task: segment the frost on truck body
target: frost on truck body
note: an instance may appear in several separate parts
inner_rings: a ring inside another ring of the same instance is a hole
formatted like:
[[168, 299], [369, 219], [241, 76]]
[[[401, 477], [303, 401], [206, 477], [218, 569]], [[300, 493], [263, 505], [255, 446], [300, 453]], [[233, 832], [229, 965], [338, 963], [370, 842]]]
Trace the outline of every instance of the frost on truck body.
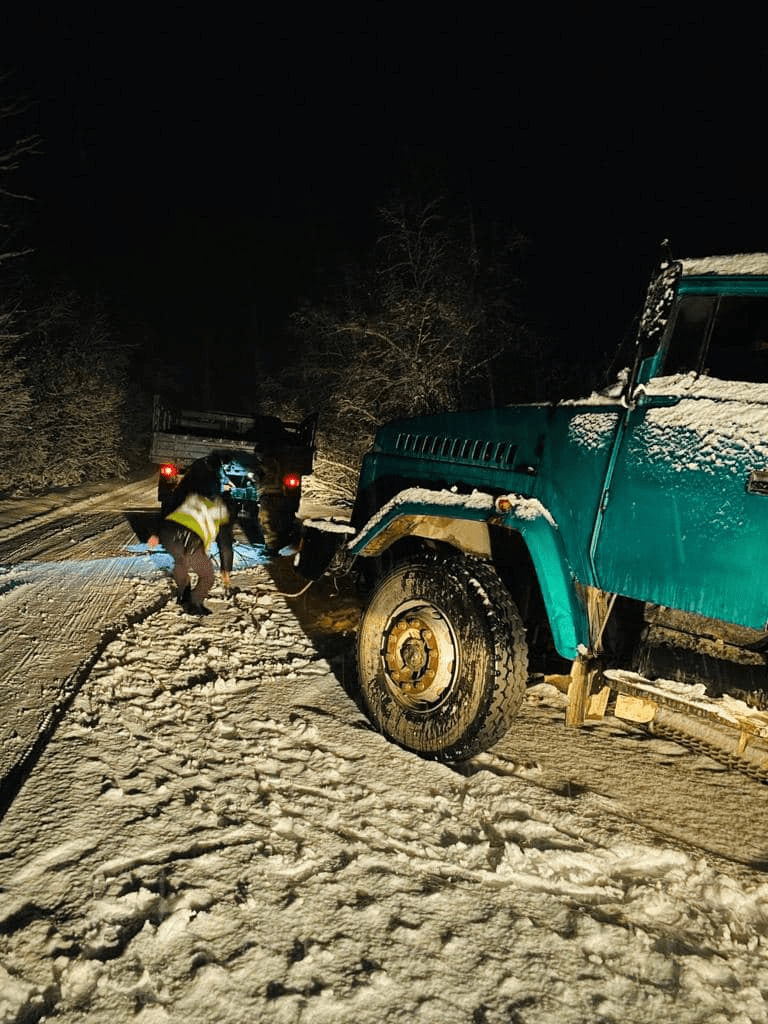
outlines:
[[685, 400], [674, 406], [655, 408], [649, 411], [642, 426], [635, 431], [628, 449], [628, 457], [649, 465], [661, 480], [667, 472], [739, 473], [743, 471], [745, 460], [757, 468], [768, 465], [768, 386], [762, 386], [765, 403], [743, 402], [724, 403], [704, 398]]
[[569, 441], [581, 447], [598, 452], [605, 450], [610, 446], [619, 418], [618, 413], [609, 414], [587, 413], [581, 413], [573, 417], [569, 424], [568, 433]]

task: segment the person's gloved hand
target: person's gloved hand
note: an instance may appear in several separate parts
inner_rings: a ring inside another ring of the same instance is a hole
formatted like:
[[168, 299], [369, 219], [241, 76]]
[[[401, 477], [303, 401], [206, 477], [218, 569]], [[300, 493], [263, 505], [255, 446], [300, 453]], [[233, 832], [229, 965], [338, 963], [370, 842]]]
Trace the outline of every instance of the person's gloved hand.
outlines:
[[153, 534], [149, 538], [147, 542], [149, 548], [152, 549], [158, 545], [159, 541], [159, 537]]

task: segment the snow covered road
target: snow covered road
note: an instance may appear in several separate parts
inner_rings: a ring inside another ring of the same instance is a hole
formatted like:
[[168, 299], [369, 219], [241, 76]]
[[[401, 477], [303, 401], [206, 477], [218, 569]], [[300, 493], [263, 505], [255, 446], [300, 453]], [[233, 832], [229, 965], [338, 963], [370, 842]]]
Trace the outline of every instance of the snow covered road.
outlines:
[[0, 778], [5, 777], [47, 729], [53, 716], [79, 682], [108, 630], [149, 609], [141, 606], [137, 583], [158, 573], [138, 542], [126, 514], [116, 503], [137, 497], [149, 506], [149, 480], [143, 488], [135, 484], [104, 497], [99, 495], [54, 507], [47, 512], [32, 507], [21, 522], [14, 522], [9, 508], [0, 529], [0, 605], [3, 627], [0, 637], [0, 705], [3, 711], [0, 721]]
[[[0, 822], [0, 1022], [255, 1022], [488, 1024], [663, 1021], [741, 1024], [768, 1021], [768, 880], [746, 863], [728, 863], [724, 837], [714, 834], [710, 856], [696, 840], [721, 827], [685, 827], [721, 800], [734, 831], [753, 809], [758, 831], [765, 820], [765, 786], [735, 777], [677, 748], [605, 725], [576, 734], [563, 729], [558, 693], [548, 686], [533, 688], [516, 735], [459, 771], [413, 757], [373, 732], [344, 686], [347, 662], [322, 653], [301, 628], [301, 607], [283, 598], [268, 566], [241, 545], [233, 599], [214, 589], [208, 619], [190, 620], [171, 602], [162, 564], [139, 551], [140, 541], [105, 523], [104, 548], [80, 535], [71, 560], [55, 550], [46, 580], [56, 582], [56, 598], [42, 605], [45, 586], [27, 599], [28, 634], [51, 615], [83, 665], [71, 704]], [[77, 562], [77, 548], [88, 563], [136, 557], [128, 572], [104, 569], [96, 598], [63, 563]], [[99, 622], [126, 622], [91, 652], [86, 647]], [[0, 596], [6, 603], [35, 585], [31, 569], [29, 577]], [[24, 605], [1, 605], [6, 626]], [[765, 831], [752, 839], [756, 861]]]

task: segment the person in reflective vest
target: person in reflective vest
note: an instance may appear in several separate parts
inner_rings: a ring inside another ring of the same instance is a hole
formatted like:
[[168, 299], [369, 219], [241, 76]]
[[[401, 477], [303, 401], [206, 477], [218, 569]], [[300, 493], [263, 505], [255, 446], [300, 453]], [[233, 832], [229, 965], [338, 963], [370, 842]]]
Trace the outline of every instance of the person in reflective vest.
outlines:
[[[172, 574], [178, 590], [178, 601], [190, 615], [206, 615], [210, 613], [204, 602], [214, 582], [214, 567], [207, 551], [215, 539], [219, 547], [222, 582], [228, 587], [233, 558], [232, 532], [230, 510], [221, 490], [219, 466], [209, 457], [193, 464], [178, 486], [172, 511], [166, 515], [159, 532], [159, 538], [165, 549], [174, 559]], [[190, 573], [197, 575], [197, 583], [193, 589], [190, 583]], [[150, 547], [157, 543], [158, 537], [154, 535], [150, 540]]]

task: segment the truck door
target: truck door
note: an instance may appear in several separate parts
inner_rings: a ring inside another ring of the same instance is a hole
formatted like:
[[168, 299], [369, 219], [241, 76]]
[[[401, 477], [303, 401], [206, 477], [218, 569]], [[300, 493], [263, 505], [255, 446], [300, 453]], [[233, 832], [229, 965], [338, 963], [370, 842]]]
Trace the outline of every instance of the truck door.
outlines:
[[706, 294], [706, 283], [686, 294], [681, 281], [681, 296], [667, 337], [662, 344], [663, 375], [651, 378], [626, 414], [625, 430], [619, 433], [612, 473], [607, 481], [592, 543], [593, 568], [602, 589], [763, 630], [768, 619], [768, 294], [740, 294], [735, 283], [730, 294]]

